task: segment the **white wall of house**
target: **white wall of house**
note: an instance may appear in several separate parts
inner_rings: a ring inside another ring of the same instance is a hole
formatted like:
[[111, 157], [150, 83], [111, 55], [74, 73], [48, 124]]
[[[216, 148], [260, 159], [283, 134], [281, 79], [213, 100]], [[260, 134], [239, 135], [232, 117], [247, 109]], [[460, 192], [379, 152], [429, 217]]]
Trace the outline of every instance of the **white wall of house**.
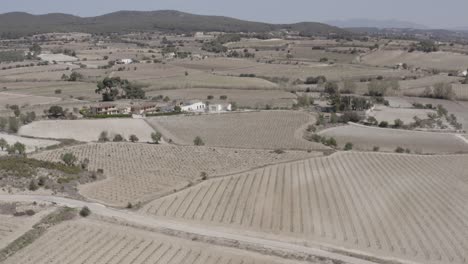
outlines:
[[199, 102], [195, 103], [188, 105], [181, 106], [181, 110], [187, 112], [204, 112], [206, 108], [206, 104], [202, 102]]

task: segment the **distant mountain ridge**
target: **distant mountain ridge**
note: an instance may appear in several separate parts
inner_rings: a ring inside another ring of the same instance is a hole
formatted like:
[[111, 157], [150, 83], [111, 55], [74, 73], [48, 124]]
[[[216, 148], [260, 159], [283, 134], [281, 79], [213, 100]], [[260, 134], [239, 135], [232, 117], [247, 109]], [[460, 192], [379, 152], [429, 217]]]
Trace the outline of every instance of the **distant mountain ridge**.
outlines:
[[428, 27], [423, 25], [411, 22], [406, 21], [394, 20], [384, 20], [362, 19], [357, 19], [341, 20], [329, 21], [325, 23], [338, 27], [343, 28], [369, 28], [388, 29], [392, 28], [405, 29], [429, 29]]
[[311, 22], [307, 22], [292, 24], [272, 24], [248, 21], [228, 17], [218, 16], [197, 15], [171, 10], [163, 10], [159, 11], [120, 11], [99, 16], [93, 17], [82, 17], [66, 14], [56, 13], [41, 15], [33, 15], [28, 13], [18, 12], [8, 13], [0, 15], [0, 36], [7, 37], [21, 36], [40, 33], [57, 32], [75, 32], [100, 33], [142, 31], [156, 30], [185, 32], [204, 31], [245, 32], [257, 32], [261, 33], [286, 29], [294, 31], [298, 31], [306, 35], [321, 34], [325, 35], [330, 33], [341, 34], [348, 34], [348, 32], [340, 28], [321, 23]]

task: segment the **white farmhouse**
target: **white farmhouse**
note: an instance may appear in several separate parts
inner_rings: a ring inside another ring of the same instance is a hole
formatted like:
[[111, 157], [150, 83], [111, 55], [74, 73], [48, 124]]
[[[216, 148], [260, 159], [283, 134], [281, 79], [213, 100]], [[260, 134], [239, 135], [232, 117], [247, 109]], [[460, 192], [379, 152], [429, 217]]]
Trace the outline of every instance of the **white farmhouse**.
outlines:
[[181, 105], [181, 111], [188, 112], [204, 112], [206, 109], [206, 104], [200, 101], [188, 101], [190, 102]]
[[119, 60], [115, 63], [120, 64], [125, 64], [125, 65], [133, 63], [133, 60], [131, 59], [121, 59]]
[[232, 111], [232, 105], [230, 104], [210, 104], [208, 107], [209, 112], [221, 112]]

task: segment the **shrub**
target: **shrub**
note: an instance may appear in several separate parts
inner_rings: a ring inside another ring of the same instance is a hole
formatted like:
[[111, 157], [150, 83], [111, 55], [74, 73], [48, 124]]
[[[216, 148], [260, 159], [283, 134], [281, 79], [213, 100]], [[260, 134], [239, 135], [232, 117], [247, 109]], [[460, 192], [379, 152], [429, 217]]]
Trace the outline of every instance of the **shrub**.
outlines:
[[133, 206], [131, 202], [128, 202], [127, 206], [125, 207], [128, 209], [134, 208], [133, 207]]
[[273, 151], [273, 153], [278, 154], [284, 154], [285, 152], [285, 151], [281, 149], [277, 149]]
[[39, 188], [35, 180], [34, 179], [30, 181], [28, 188], [30, 191], [35, 191], [39, 189]]
[[379, 127], [383, 128], [387, 128], [388, 126], [388, 122], [386, 121], [382, 121], [379, 123]]
[[98, 141], [99, 142], [108, 142], [109, 140], [108, 136], [108, 132], [106, 131], [102, 131], [99, 136]]
[[336, 147], [337, 145], [337, 144], [336, 140], [332, 137], [326, 140], [326, 144], [327, 146]]
[[74, 154], [70, 153], [66, 153], [61, 156], [62, 161], [68, 166], [73, 166], [77, 160], [77, 158]]
[[129, 138], [130, 141], [134, 143], [139, 141], [139, 138], [135, 135], [132, 134]]
[[341, 119], [341, 122], [345, 123], [352, 122], [357, 123], [361, 121], [362, 119], [362, 118], [357, 112], [353, 111], [348, 111], [343, 114], [340, 119]]
[[374, 152], [378, 152], [380, 149], [380, 147], [376, 146], [374, 146], [373, 149]]
[[124, 141], [124, 139], [122, 135], [118, 134], [114, 136], [113, 141], [114, 142], [120, 142]]
[[309, 132], [316, 132], [317, 128], [313, 125], [308, 125], [307, 129], [305, 129]]
[[212, 95], [208, 95], [207, 98], [207, 100], [213, 100], [214, 98], [214, 96]]
[[162, 136], [163, 135], [159, 132], [153, 132], [151, 135], [151, 137], [153, 141], [155, 144], [159, 144], [161, 140]]
[[220, 100], [227, 100], [228, 96], [224, 95], [221, 95], [220, 98]]
[[79, 213], [81, 215], [79, 216], [85, 217], [89, 216], [91, 214], [91, 210], [86, 206], [82, 208]]
[[404, 153], [405, 151], [405, 149], [401, 147], [397, 147], [395, 150], [396, 153]]
[[202, 137], [196, 136], [194, 140], [194, 142], [193, 140], [195, 146], [201, 146], [205, 145], [205, 144], [201, 138]]
[[347, 151], [354, 149], [353, 148], [353, 144], [349, 142], [345, 144], [344, 150]]
[[400, 119], [396, 119], [395, 121], [394, 119], [394, 127], [396, 128], [400, 128], [404, 126], [404, 122]]
[[62, 92], [62, 90], [61, 89], [57, 89], [53, 92], [56, 94], [61, 94]]
[[207, 179], [208, 176], [206, 172], [201, 172], [200, 177], [201, 177], [201, 181], [202, 179], [203, 181]]

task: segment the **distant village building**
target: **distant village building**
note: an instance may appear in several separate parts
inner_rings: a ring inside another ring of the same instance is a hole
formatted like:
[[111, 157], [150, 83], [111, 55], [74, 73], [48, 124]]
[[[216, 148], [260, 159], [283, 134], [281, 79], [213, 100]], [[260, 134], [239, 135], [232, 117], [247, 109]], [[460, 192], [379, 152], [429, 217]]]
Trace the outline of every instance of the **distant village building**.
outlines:
[[94, 115], [114, 115], [119, 114], [121, 113], [115, 104], [100, 104], [102, 105], [92, 106], [90, 109], [91, 114]]
[[232, 105], [230, 104], [210, 104], [208, 107], [208, 111], [211, 112], [223, 112], [232, 111]]
[[200, 101], [189, 101], [189, 102], [181, 104], [180, 106], [182, 111], [187, 112], [203, 112], [205, 111], [207, 107], [206, 104]]
[[160, 108], [155, 104], [145, 104], [141, 105], [132, 106], [130, 111], [134, 114], [140, 115], [153, 114], [160, 111]]
[[132, 64], [133, 62], [133, 60], [131, 59], [120, 59], [115, 62], [118, 64], [123, 64], [127, 65], [128, 64]]

